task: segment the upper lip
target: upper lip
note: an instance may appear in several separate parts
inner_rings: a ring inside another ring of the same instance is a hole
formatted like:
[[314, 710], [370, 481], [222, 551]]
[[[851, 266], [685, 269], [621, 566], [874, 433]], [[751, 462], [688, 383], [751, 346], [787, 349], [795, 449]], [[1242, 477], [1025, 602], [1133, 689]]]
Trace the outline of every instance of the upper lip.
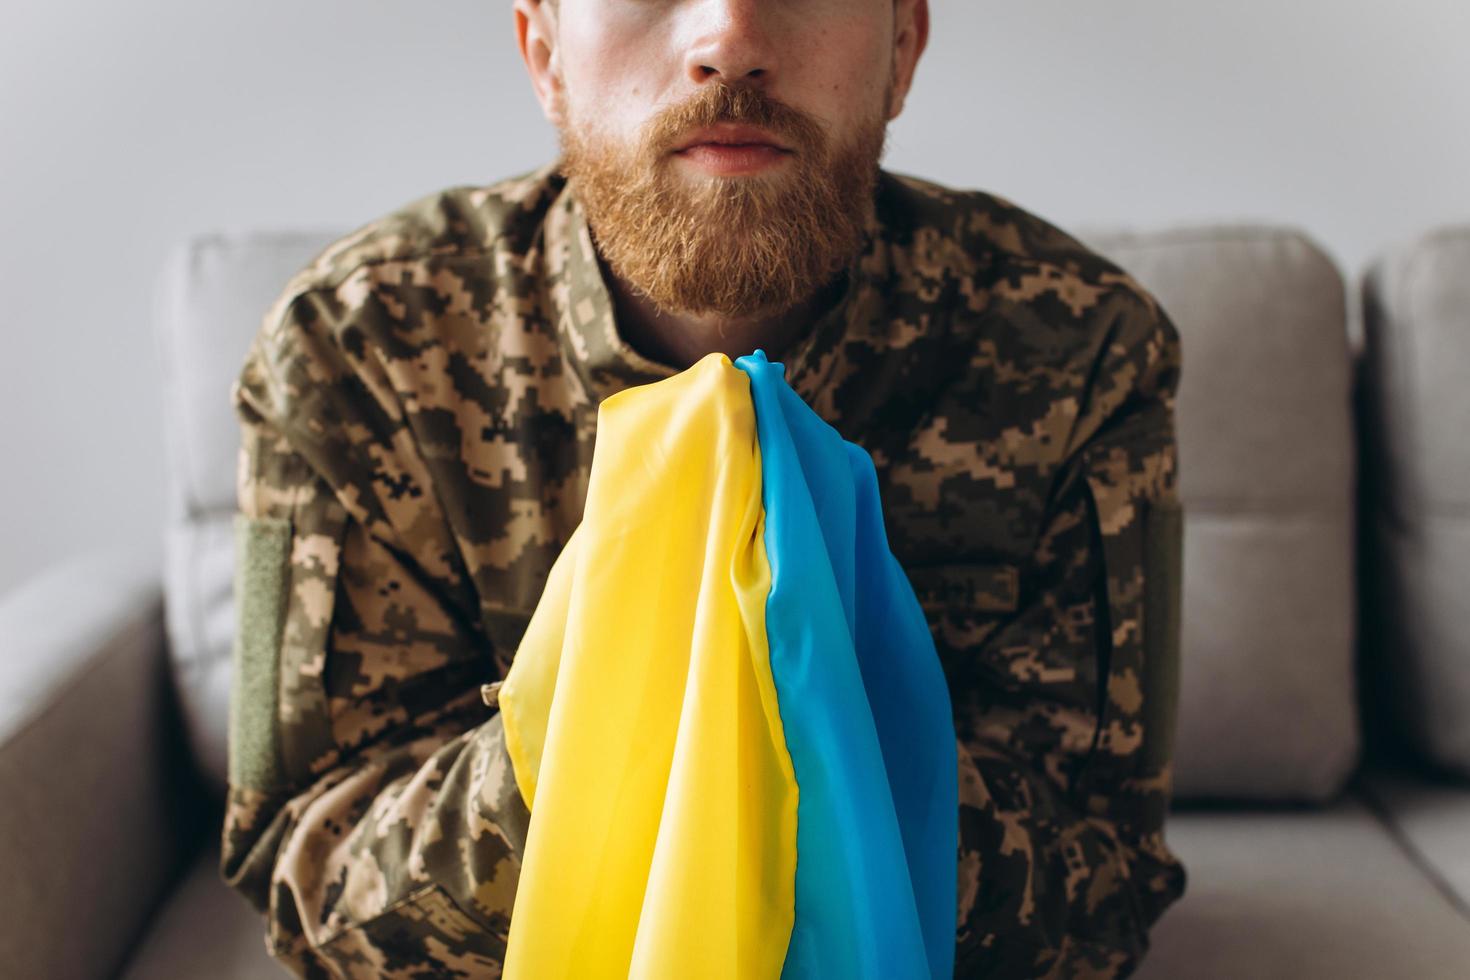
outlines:
[[753, 144], [768, 145], [787, 152], [791, 149], [764, 129], [748, 125], [729, 123], [722, 123], [699, 129], [679, 143], [675, 148], [676, 153], [701, 144]]

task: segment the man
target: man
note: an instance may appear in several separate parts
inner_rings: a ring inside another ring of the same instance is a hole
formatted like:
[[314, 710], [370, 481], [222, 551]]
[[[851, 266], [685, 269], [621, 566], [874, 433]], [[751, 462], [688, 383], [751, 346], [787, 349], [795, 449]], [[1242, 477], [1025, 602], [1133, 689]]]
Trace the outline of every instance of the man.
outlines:
[[292, 279], [269, 314], [231, 394], [242, 425], [237, 523], [239, 627], [222, 874], [266, 915], [269, 949], [299, 976], [498, 976], [529, 818], [509, 770], [495, 694], [556, 556], [581, 517], [602, 398], [676, 373], [713, 350], [735, 357], [762, 346], [810, 406], [875, 459], [890, 543], [925, 607], [951, 690], [959, 757], [957, 976], [1125, 976], [1145, 955], [1149, 927], [1184, 892], [1185, 870], [1164, 843], [1176, 671], [1179, 528], [1173, 406], [1181, 369], [1178, 332], [1151, 295], [1119, 268], [1044, 220], [993, 194], [948, 189], [878, 169], [887, 122], [900, 112], [928, 34], [927, 0], [515, 0], [516, 35], [537, 97], [562, 137], [562, 160], [521, 178], [428, 195], [338, 241]]

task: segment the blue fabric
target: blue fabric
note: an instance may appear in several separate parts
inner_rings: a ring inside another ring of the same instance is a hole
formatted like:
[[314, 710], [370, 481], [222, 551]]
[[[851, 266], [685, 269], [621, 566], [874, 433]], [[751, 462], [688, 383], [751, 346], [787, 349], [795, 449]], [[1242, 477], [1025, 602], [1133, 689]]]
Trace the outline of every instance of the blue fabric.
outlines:
[[948, 978], [953, 975], [958, 851], [958, 766], [950, 696], [927, 623], [903, 569], [888, 548], [873, 462], [865, 449], [845, 440], [802, 401], [785, 381], [784, 366], [759, 349], [733, 362], [750, 376], [761, 457], [765, 547], [772, 576], [766, 611], [772, 670], [799, 793], [794, 926], [782, 978]]

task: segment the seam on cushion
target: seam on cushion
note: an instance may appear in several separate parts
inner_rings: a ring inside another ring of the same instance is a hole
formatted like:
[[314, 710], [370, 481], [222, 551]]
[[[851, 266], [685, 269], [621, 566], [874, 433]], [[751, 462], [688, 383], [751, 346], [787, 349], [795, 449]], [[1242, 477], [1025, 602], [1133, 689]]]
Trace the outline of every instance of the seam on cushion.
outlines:
[[[1414, 335], [1419, 321], [1415, 298], [1420, 294], [1418, 279], [1424, 275], [1423, 248], [1415, 248], [1406, 256], [1403, 276], [1398, 281], [1393, 299], [1395, 326], [1393, 330], [1399, 363], [1396, 369], [1401, 392], [1400, 399], [1404, 425], [1401, 432], [1406, 434], [1409, 445], [1403, 459], [1412, 460], [1420, 458], [1422, 451], [1419, 403], [1418, 399], [1420, 391], [1415, 360], [1418, 343]], [[1412, 482], [1412, 506], [1419, 507], [1426, 497], [1422, 484], [1423, 475], [1416, 465], [1408, 469]], [[1406, 519], [1411, 502], [1399, 499], [1398, 506]], [[1400, 488], [1404, 488], [1403, 473], [1395, 482]]]
[[1351, 785], [1392, 839], [1413, 865], [1430, 881], [1432, 885], [1451, 906], [1470, 922], [1470, 905], [1436, 867], [1431, 859], [1413, 842], [1386, 802], [1376, 794], [1361, 769], [1353, 775]]

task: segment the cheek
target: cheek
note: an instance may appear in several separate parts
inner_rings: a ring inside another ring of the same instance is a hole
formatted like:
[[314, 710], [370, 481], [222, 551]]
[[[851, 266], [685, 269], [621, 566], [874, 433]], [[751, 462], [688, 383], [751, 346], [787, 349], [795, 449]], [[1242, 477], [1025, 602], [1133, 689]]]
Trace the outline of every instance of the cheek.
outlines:
[[867, 15], [838, 12], [811, 23], [811, 28], [793, 40], [791, 51], [792, 82], [810, 99], [812, 106], [828, 118], [849, 118], [856, 114], [876, 111], [882, 98], [891, 68], [891, 40], [886, 20]]
[[668, 27], [654, 12], [654, 4], [591, 4], [574, 19], [564, 19], [559, 36], [563, 81], [576, 116], [600, 131], [630, 141], [641, 124], [654, 113], [659, 94], [669, 88], [670, 64], [678, 65], [669, 53]]

